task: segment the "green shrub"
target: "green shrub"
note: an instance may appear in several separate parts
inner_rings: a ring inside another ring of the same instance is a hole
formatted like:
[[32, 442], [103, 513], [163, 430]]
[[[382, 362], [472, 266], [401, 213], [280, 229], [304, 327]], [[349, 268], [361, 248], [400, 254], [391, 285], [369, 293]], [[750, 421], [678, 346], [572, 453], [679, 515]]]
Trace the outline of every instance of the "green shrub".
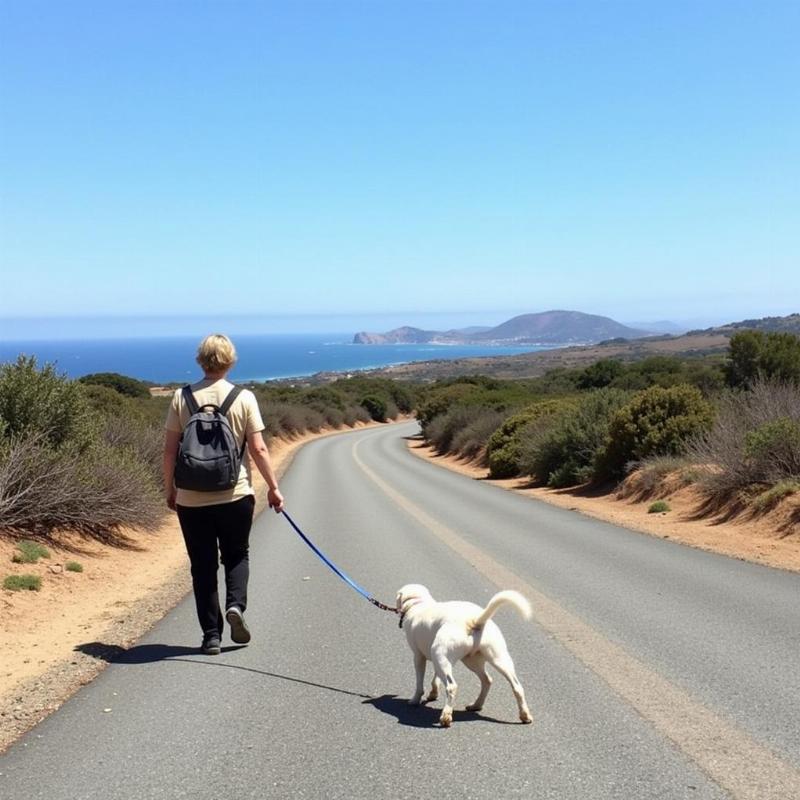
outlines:
[[10, 575], [5, 577], [3, 581], [3, 588], [12, 591], [28, 590], [39, 591], [41, 588], [41, 578], [37, 576], [29, 574], [24, 574], [20, 575]]
[[125, 396], [108, 387], [99, 385], [85, 385], [84, 394], [91, 409], [104, 417], [114, 417], [118, 418], [131, 413], [132, 405]]
[[662, 499], [651, 504], [648, 509], [648, 513], [660, 513], [669, 512], [671, 509], [668, 503]]
[[37, 563], [40, 558], [50, 558], [50, 553], [48, 549], [39, 543], [31, 540], [21, 540], [16, 544], [17, 552], [13, 554], [12, 561], [16, 563]]
[[459, 406], [468, 406], [488, 409], [507, 414], [529, 405], [538, 396], [531, 388], [528, 382], [518, 381], [501, 381], [480, 376], [468, 376], [450, 381], [440, 381], [420, 392], [416, 415], [422, 429], [423, 435], [427, 438], [427, 426], [436, 417], [446, 413]]
[[523, 431], [537, 420], [554, 415], [564, 408], [564, 402], [555, 400], [547, 400], [528, 407], [522, 411], [508, 417], [492, 435], [488, 442], [486, 454], [490, 478], [499, 479], [513, 477], [519, 475], [521, 471], [520, 459], [522, 450]]
[[68, 561], [65, 565], [65, 570], [70, 572], [83, 573], [83, 567], [81, 563], [74, 561]]
[[524, 438], [520, 464], [525, 473], [553, 487], [562, 487], [586, 482], [595, 478], [595, 467], [598, 455], [607, 444], [608, 432], [612, 416], [629, 400], [629, 394], [620, 390], [607, 388], [594, 391], [582, 399], [577, 406], [561, 412], [552, 421], [548, 428], [543, 430], [529, 430]]
[[597, 457], [595, 474], [598, 479], [617, 478], [622, 476], [628, 463], [659, 455], [679, 455], [685, 452], [690, 439], [708, 429], [713, 421], [713, 409], [697, 388], [685, 384], [668, 388], [652, 387], [636, 394], [632, 400], [614, 413], [609, 425], [606, 445]]
[[744, 436], [744, 456], [753, 463], [755, 469], [763, 474], [767, 480], [779, 480], [785, 475], [800, 476], [800, 420], [795, 420], [788, 417], [783, 417], [762, 424]]
[[611, 359], [601, 359], [583, 370], [576, 382], [577, 388], [582, 389], [602, 388], [609, 385], [625, 371], [623, 364], [617, 360]]
[[766, 333], [756, 330], [743, 330], [731, 337], [729, 349], [729, 359], [725, 366], [725, 374], [728, 385], [732, 387], [751, 387], [758, 381], [772, 380], [800, 384], [800, 337], [784, 332], [772, 332]]
[[757, 495], [751, 500], [751, 504], [754, 510], [760, 513], [763, 513], [777, 506], [780, 501], [800, 491], [800, 481], [796, 480], [789, 480], [785, 479], [770, 487]]
[[107, 372], [90, 374], [79, 378], [79, 382], [85, 385], [101, 386], [109, 388], [118, 393], [129, 397], [138, 398], [150, 397], [149, 387], [146, 383], [130, 377], [116, 373], [109, 373]]
[[388, 407], [387, 402], [383, 399], [374, 395], [370, 395], [365, 397], [361, 400], [360, 405], [364, 407], [373, 421], [384, 422], [387, 420], [387, 413]]
[[0, 366], [0, 416], [5, 436], [10, 437], [28, 434], [43, 434], [55, 448], [69, 443], [78, 449], [86, 449], [96, 438], [96, 419], [89, 406], [83, 387], [78, 383], [57, 374], [53, 365], [47, 364], [39, 370], [35, 357], [20, 356], [15, 363]]

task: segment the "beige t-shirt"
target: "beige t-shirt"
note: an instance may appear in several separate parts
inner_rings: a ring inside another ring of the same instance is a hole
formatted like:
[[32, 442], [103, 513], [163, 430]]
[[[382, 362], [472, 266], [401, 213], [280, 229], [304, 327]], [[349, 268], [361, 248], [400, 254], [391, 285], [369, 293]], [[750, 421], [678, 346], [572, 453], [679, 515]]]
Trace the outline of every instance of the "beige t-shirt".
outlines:
[[[232, 489], [213, 492], [205, 492], [177, 489], [177, 505], [196, 507], [232, 502], [255, 493], [252, 485], [250, 459], [245, 456], [242, 461], [238, 482]], [[249, 434], [263, 431], [265, 427], [254, 394], [245, 388], [236, 398], [227, 414], [234, 435], [240, 447]], [[235, 386], [225, 379], [214, 381], [205, 379], [192, 385], [191, 388], [198, 405], [211, 404], [221, 406], [228, 394]], [[188, 422], [191, 415], [182, 395], [182, 389], [177, 389], [172, 399], [165, 426], [167, 430], [180, 433]]]

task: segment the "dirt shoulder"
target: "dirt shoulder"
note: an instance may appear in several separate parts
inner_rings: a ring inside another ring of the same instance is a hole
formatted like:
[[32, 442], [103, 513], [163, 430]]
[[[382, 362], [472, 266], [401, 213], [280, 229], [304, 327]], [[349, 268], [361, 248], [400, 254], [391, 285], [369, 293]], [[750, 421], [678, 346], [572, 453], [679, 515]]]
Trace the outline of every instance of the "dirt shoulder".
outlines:
[[[51, 556], [35, 564], [14, 564], [11, 560], [16, 546], [9, 539], [0, 537], [0, 579], [11, 574], [35, 574], [42, 578], [41, 591], [0, 591], [0, 751], [62, 704], [79, 687], [91, 681], [106, 664], [99, 650], [127, 647], [143, 635], [191, 590], [188, 561], [176, 515], [170, 515], [166, 523], [155, 532], [128, 531], [128, 548], [109, 547], [75, 536], [61, 535], [56, 544], [47, 544]], [[270, 454], [277, 473], [282, 475], [299, 449], [309, 441], [343, 431], [304, 435], [291, 441], [271, 441]], [[264, 509], [267, 488], [256, 473], [257, 513]], [[64, 565], [72, 560], [84, 567], [82, 572], [67, 571]]]
[[423, 442], [412, 440], [408, 446], [412, 453], [440, 466], [519, 494], [537, 499], [639, 532], [672, 540], [694, 547], [773, 567], [800, 572], [800, 531], [786, 522], [790, 516], [797, 513], [798, 504], [796, 500], [773, 513], [757, 519], [737, 518], [727, 520], [720, 517], [697, 519], [700, 498], [692, 487], [685, 487], [665, 495], [671, 511], [664, 513], [647, 513], [653, 499], [641, 501], [620, 496], [616, 491], [587, 492], [583, 489], [559, 490], [532, 486], [524, 479], [489, 480], [486, 469], [452, 456], [441, 456]]

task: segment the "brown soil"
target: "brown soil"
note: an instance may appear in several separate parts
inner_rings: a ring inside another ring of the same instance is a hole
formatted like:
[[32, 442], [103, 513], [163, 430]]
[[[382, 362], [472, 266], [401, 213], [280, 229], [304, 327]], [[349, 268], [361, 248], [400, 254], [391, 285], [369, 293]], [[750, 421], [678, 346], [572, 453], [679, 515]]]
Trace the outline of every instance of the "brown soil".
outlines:
[[666, 500], [671, 508], [668, 512], [647, 513], [654, 498], [636, 500], [637, 494], [630, 486], [618, 489], [590, 490], [583, 488], [560, 490], [533, 486], [525, 479], [489, 480], [485, 468], [452, 456], [441, 456], [419, 440], [412, 440], [409, 445], [411, 452], [436, 464], [479, 480], [484, 480], [497, 486], [636, 531], [676, 541], [690, 546], [765, 565], [800, 572], [800, 501], [795, 497], [789, 498], [768, 514], [755, 518], [746, 514], [731, 514], [735, 509], [727, 509], [715, 515], [699, 517], [702, 501], [696, 489], [690, 486], [667, 486], [666, 493], [659, 492], [658, 497]]
[[[56, 708], [78, 688], [92, 680], [107, 662], [97, 656], [98, 642], [111, 647], [127, 647], [143, 635], [191, 590], [188, 562], [176, 515], [171, 514], [166, 523], [155, 532], [126, 531], [130, 543], [125, 549], [103, 545], [69, 534], [60, 535], [55, 544], [46, 544], [51, 556], [34, 564], [12, 564], [15, 547], [14, 542], [0, 533], [0, 579], [12, 574], [33, 574], [42, 577], [41, 591], [12, 591], [0, 589], [0, 751]], [[269, 443], [272, 462], [279, 475], [285, 471], [298, 449], [309, 440], [340, 432], [334, 431], [321, 434], [308, 434], [290, 441], [273, 440]], [[257, 514], [266, 504], [265, 486], [256, 471]], [[82, 564], [83, 572], [67, 571], [64, 567], [69, 560]]]

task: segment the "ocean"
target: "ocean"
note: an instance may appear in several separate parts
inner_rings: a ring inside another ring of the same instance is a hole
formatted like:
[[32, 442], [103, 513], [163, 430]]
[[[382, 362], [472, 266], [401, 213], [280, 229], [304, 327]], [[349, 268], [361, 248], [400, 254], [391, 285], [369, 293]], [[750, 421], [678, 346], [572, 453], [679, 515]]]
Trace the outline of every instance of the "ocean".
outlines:
[[[231, 380], [242, 382], [261, 382], [274, 379], [308, 376], [320, 372], [349, 372], [411, 362], [479, 356], [514, 354], [546, 349], [538, 346], [434, 345], [356, 345], [351, 343], [352, 333], [321, 334], [252, 335], [232, 336], [240, 358], [230, 375]], [[158, 384], [196, 380], [202, 376], [194, 360], [198, 337], [177, 337], [10, 341], [0, 342], [0, 363], [14, 362], [20, 354], [35, 356], [39, 364], [54, 363], [58, 372], [72, 378], [99, 372], [114, 372]]]

